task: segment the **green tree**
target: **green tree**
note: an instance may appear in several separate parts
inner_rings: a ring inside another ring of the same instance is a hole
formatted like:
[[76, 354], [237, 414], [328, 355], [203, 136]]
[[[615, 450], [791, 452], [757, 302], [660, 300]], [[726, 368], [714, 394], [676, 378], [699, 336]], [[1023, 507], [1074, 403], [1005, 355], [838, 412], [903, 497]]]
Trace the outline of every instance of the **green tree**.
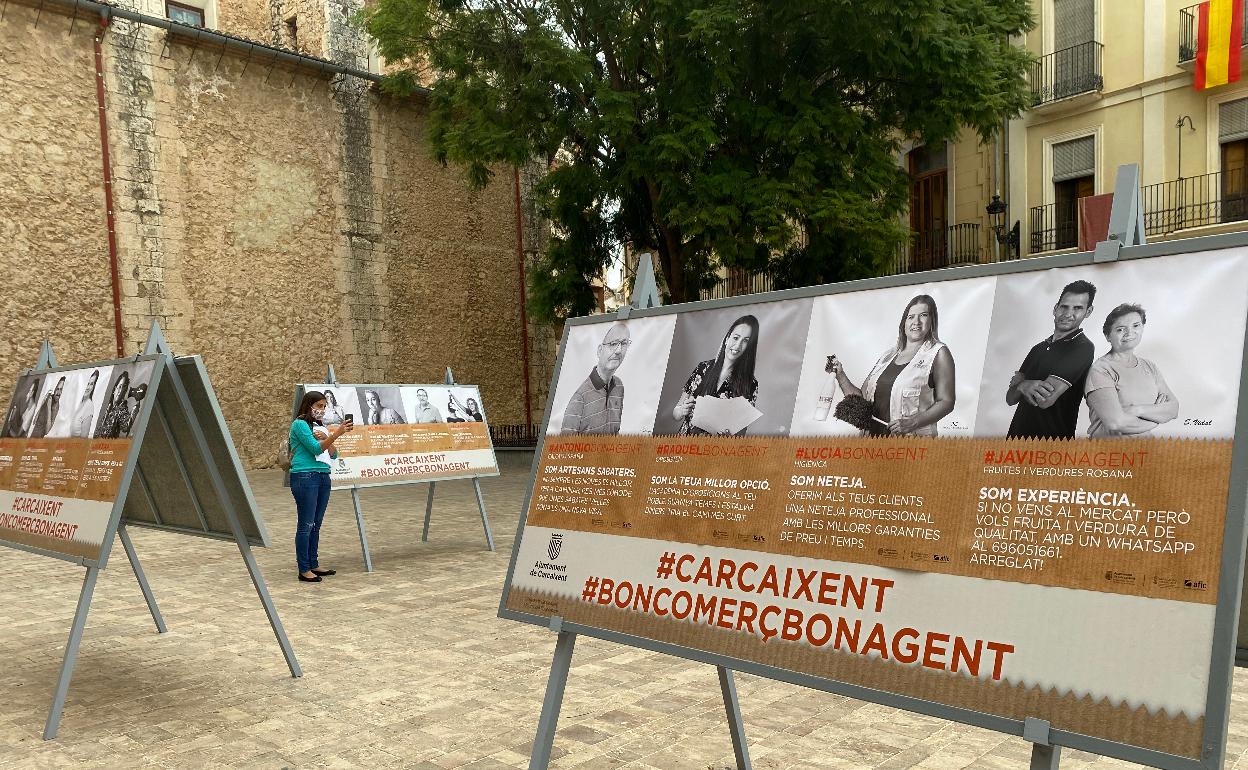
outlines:
[[624, 244], [657, 252], [672, 302], [696, 299], [699, 288], [713, 284], [716, 265], [773, 270], [784, 286], [874, 276], [905, 236], [898, 219], [908, 199], [907, 177], [895, 160], [902, 137], [938, 143], [969, 127], [985, 138], [1029, 103], [1024, 74], [1030, 56], [1007, 39], [1032, 27], [1029, 0], [374, 0], [363, 20], [385, 59], [409, 65], [388, 79], [387, 87], [401, 93], [426, 84], [430, 89], [430, 138], [437, 159], [465, 167], [471, 183], [484, 186], [501, 163], [519, 166], [538, 158], [549, 168], [537, 190], [540, 210], [553, 224], [555, 234], [532, 277], [533, 310], [549, 319], [585, 313], [594, 306], [587, 278], [598, 274]]

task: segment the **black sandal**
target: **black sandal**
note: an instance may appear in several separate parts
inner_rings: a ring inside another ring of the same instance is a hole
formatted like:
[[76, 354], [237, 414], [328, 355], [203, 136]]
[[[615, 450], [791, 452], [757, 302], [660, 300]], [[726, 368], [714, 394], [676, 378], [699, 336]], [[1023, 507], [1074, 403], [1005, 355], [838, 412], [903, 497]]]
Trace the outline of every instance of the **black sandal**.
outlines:
[[320, 582], [323, 580], [319, 575], [311, 578], [304, 576], [301, 572], [298, 575], [299, 580], [303, 582]]

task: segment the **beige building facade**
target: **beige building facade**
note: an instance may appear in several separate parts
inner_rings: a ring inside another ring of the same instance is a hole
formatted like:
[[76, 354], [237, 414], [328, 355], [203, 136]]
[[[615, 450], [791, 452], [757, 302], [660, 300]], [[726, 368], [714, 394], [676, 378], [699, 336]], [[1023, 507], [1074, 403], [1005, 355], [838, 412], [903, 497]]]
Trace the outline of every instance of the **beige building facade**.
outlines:
[[[99, 7], [51, 0], [41, 5], [10, 3], [0, 23], [0, 221], [8, 248], [1, 263], [6, 330], [0, 337], [0, 382], [13, 382], [20, 369], [33, 364], [45, 336], [66, 363], [134, 354], [153, 320], [160, 323], [176, 352], [203, 355], [244, 462], [256, 468], [273, 463], [288, 420], [293, 384], [319, 380], [331, 362], [343, 382], [438, 382], [449, 365], [460, 382], [480, 384], [491, 422], [519, 425], [540, 421], [553, 350], [550, 330], [526, 323], [522, 303], [525, 266], [540, 245], [531, 207], [522, 204], [523, 180], [504, 168], [484, 191], [471, 190], [458, 170], [441, 166], [430, 154], [423, 99], [382, 96], [368, 75], [379, 67], [362, 35], [348, 22], [358, 3], [303, 0], [145, 0], [132, 7], [144, 20], [102, 17]], [[197, 35], [194, 25], [167, 31], [154, 22], [170, 17], [260, 44]]]
[[1021, 221], [1023, 255], [1046, 254], [1072, 249], [1077, 242], [1077, 199], [1086, 195], [1112, 193], [1117, 168], [1122, 164], [1139, 163], [1146, 232], [1151, 241], [1248, 229], [1244, 176], [1248, 151], [1248, 81], [1200, 91], [1194, 89], [1197, 6], [1181, 0], [1033, 0], [1038, 25], [1023, 42], [1040, 60], [1031, 77], [1037, 104], [1007, 127], [1010, 216]]
[[[895, 260], [892, 270], [898, 272], [1070, 251], [1078, 246], [1078, 198], [1112, 192], [1117, 168], [1124, 163], [1140, 164], [1146, 233], [1151, 241], [1248, 229], [1248, 80], [1198, 92], [1194, 87], [1197, 6], [1188, 0], [1032, 0], [1036, 28], [1015, 43], [1026, 47], [1038, 60], [1029, 75], [1034, 105], [1018, 118], [1008, 122], [994, 141], [982, 145], [971, 131], [939, 148], [904, 146], [899, 162], [912, 176], [911, 207], [904, 221], [913, 232], [911, 246]], [[1006, 210], [994, 220], [987, 209], [996, 194]], [[1009, 242], [1015, 223], [1019, 232], [1016, 249]]]

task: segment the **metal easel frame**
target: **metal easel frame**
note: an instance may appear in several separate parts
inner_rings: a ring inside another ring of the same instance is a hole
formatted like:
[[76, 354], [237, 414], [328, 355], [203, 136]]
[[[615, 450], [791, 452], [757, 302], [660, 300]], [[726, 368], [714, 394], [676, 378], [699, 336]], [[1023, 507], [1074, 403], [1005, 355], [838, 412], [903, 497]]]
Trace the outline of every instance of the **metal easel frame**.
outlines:
[[[638, 636], [508, 609], [507, 602], [546, 436], [540, 435], [499, 609], [499, 617], [551, 628], [559, 635], [529, 770], [546, 769], [574, 642], [578, 634], [744, 672], [762, 677], [1022, 737], [1033, 744], [1031, 770], [1057, 770], [1062, 747], [1170, 770], [1220, 770], [1225, 753], [1248, 528], [1245, 521], [1248, 498], [1248, 376], [1240, 376], [1234, 444], [1232, 455], [1207, 692], [1201, 757], [1191, 758], [1052, 727], [1044, 720], [1010, 718], [816, 676]], [[1092, 251], [957, 267], [692, 303], [682, 306], [681, 311], [706, 310], [875, 289], [1017, 274], [1049, 269], [1083, 267], [1110, 261], [1126, 261], [1234, 248], [1248, 249], [1248, 231], [1145, 244], [1138, 190], [1138, 168], [1119, 169], [1108, 239]], [[570, 327], [610, 320], [601, 315], [568, 319], [551, 381], [558, 384]], [[634, 318], [669, 314], [670, 308], [625, 308], [620, 313]], [[1242, 343], [1241, 360], [1248, 362], [1248, 333]], [[548, 400], [543, 425], [550, 424], [552, 400]]]
[[[428, 542], [428, 538], [432, 513], [436, 482], [432, 480], [427, 482], [415, 481], [405, 481], [376, 484], [352, 484], [350, 488], [354, 513], [360, 540], [363, 559], [367, 572], [374, 572], [360, 498], [360, 489], [373, 486], [391, 486], [407, 483], [413, 484], [428, 483], [428, 493], [421, 542]], [[496, 550], [493, 536], [480, 485], [480, 475], [471, 475], [440, 479], [444, 481], [469, 479], [473, 485], [488, 550], [492, 552]], [[331, 363], [327, 369], [326, 384], [339, 386], [334, 367]], [[291, 413], [297, 412], [303, 392], [303, 386], [297, 386]], [[444, 384], [450, 386], [456, 385], [451, 369], [447, 366], [445, 374]], [[367, 383], [352, 387], [368, 387]], [[493, 447], [491, 438], [491, 452]]]
[[[250, 548], [246, 535], [225, 493], [223, 481], [211, 457], [203, 432], [196, 419], [170, 350], [158, 326], [154, 324], [143, 354], [120, 362], [154, 361], [154, 365], [147, 397], [132, 431], [133, 444], [129, 453], [98, 559], [84, 559], [12, 543], [4, 545], [81, 564], [86, 570], [43, 734], [44, 740], [52, 740], [57, 734], [99, 573], [106, 565], [115, 535], [121, 542], [158, 632], [165, 633], [167, 628], [130, 537], [123, 511], [131, 485], [138, 476], [138, 462], [144, 436], [156, 406], [158, 390], [164, 379], [174, 388], [192, 431], [198, 451], [202, 453], [214, 487], [228, 516], [237, 543], [293, 676], [300, 677], [302, 673]], [[57, 360], [49, 343], [45, 341], [33, 371], [57, 371]], [[188, 486], [189, 492], [194, 498], [195, 490]], [[174, 452], [181, 451], [175, 442]]]

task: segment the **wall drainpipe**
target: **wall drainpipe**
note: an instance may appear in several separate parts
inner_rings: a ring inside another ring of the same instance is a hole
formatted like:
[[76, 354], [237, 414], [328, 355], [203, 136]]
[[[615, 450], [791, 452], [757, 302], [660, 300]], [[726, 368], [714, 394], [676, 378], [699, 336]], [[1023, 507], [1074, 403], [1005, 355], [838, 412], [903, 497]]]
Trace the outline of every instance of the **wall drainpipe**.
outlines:
[[513, 172], [516, 215], [517, 253], [519, 276], [520, 317], [522, 336], [522, 355], [524, 388], [525, 420], [526, 426], [533, 425], [530, 365], [530, 343], [527, 314], [527, 277], [524, 250], [523, 211], [521, 197], [519, 168], [514, 168]]
[[106, 101], [103, 48], [103, 38], [112, 17], [105, 11], [100, 18], [100, 26], [94, 37], [95, 82], [101, 143], [102, 165], [111, 284], [116, 353], [119, 358], [125, 356], [125, 350], [122, 317], [118, 251], [116, 235], [112, 177]]

